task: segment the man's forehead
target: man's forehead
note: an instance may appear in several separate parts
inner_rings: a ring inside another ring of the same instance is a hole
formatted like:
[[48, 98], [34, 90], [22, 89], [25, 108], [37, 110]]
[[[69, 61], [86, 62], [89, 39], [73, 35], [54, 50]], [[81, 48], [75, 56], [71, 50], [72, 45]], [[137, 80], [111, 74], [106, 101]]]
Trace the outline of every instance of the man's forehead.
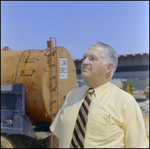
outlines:
[[86, 56], [91, 57], [100, 57], [98, 56], [103, 57], [102, 54], [103, 56], [103, 50], [101, 49], [91, 49], [89, 48], [83, 56], [84, 56], [88, 57]]
[[98, 54], [102, 54], [104, 52], [104, 48], [99, 46], [93, 46], [89, 48], [84, 55], [87, 54], [93, 53], [93, 55]]
[[102, 46], [97, 45], [99, 46], [92, 46], [87, 50], [98, 50], [103, 51], [104, 49], [104, 47]]

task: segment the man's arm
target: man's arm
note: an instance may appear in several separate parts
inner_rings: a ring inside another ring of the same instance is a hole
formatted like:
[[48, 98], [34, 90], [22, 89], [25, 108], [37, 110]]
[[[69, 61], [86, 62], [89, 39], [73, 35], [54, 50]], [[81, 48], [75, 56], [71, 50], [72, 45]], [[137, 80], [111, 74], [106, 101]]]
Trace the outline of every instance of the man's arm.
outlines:
[[125, 144], [126, 148], [149, 148], [149, 143], [147, 139], [145, 131], [145, 127], [143, 117], [141, 110], [139, 106], [135, 100], [134, 98], [131, 100], [127, 101], [125, 108], [124, 128], [125, 138]]

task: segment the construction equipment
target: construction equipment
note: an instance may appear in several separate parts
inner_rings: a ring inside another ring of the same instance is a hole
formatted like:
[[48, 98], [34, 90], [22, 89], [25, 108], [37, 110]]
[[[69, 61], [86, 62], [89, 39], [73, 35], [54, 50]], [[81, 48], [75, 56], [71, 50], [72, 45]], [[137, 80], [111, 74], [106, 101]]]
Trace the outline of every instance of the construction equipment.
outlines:
[[[48, 48], [40, 50], [33, 50], [35, 49], [25, 50], [13, 51], [8, 47], [4, 47], [1, 51], [1, 147], [9, 147], [7, 148], [16, 147], [54, 147], [53, 136], [49, 129], [49, 127], [53, 121], [57, 113], [62, 105], [67, 94], [72, 89], [76, 88], [76, 68], [73, 60], [71, 56], [67, 50], [61, 46], [57, 46], [56, 38], [50, 37], [50, 41], [47, 41]], [[53, 40], [55, 44], [53, 46]]]
[[127, 84], [123, 84], [123, 88], [122, 89], [127, 92], [133, 95], [134, 97], [133, 88], [132, 90], [132, 85]]

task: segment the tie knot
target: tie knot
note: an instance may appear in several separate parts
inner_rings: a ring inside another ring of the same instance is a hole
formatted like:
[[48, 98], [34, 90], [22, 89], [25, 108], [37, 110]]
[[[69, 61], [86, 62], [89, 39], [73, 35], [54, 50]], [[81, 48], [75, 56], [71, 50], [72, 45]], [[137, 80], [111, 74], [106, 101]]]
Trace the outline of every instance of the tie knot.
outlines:
[[89, 93], [91, 97], [92, 95], [92, 94], [96, 91], [92, 88], [89, 88], [87, 92], [88, 95]]

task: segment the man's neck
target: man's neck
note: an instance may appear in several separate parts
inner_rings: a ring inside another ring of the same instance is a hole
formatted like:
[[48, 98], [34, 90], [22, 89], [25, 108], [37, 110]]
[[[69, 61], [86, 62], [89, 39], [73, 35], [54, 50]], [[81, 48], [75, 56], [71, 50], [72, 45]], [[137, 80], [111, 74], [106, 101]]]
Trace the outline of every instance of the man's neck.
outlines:
[[104, 84], [110, 81], [108, 79], [107, 81], [97, 82], [99, 81], [95, 82], [91, 82], [93, 81], [87, 82], [85, 81], [87, 85], [91, 88], [95, 88]]

